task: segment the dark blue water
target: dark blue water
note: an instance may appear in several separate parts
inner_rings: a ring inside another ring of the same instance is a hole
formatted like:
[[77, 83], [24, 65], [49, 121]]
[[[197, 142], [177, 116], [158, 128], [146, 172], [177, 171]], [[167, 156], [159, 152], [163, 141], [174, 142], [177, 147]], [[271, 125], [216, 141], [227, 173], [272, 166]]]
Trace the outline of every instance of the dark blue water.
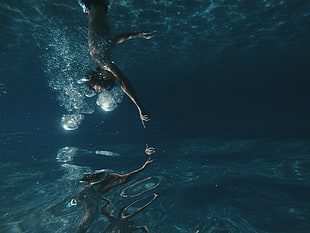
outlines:
[[[127, 76], [152, 118], [143, 129], [135, 107], [128, 98], [116, 90], [104, 101], [117, 101], [113, 111], [105, 111], [97, 104], [99, 96], [86, 97], [91, 94], [84, 85], [78, 83], [87, 70], [94, 68], [88, 53], [87, 36], [87, 19], [76, 1], [41, 1], [5, 0], [0, 3], [1, 54], [0, 59], [0, 126], [1, 186], [0, 232], [74, 232], [85, 213], [83, 205], [67, 207], [83, 185], [78, 181], [86, 174], [100, 169], [124, 174], [140, 167], [148, 157], [144, 154], [145, 144], [155, 147], [154, 162], [125, 185], [111, 190], [106, 197], [113, 199], [114, 214], [138, 197], [125, 198], [118, 195], [122, 188], [150, 177], [145, 187], [151, 187], [156, 181], [159, 186], [144, 194], [156, 192], [160, 195], [152, 204], [132, 219], [136, 225], [147, 225], [150, 232], [167, 233], [230, 233], [235, 232], [310, 233], [310, 110], [309, 106], [310, 98], [310, 2], [304, 0], [198, 1], [180, 0], [167, 2], [162, 0], [144, 2], [133, 0], [110, 0], [109, 17], [113, 33], [150, 30], [156, 35], [151, 40], [135, 39], [116, 46], [113, 52], [113, 59]], [[109, 222], [99, 211], [87, 232], [104, 232]], [[104, 202], [100, 200], [98, 208], [102, 207]]]

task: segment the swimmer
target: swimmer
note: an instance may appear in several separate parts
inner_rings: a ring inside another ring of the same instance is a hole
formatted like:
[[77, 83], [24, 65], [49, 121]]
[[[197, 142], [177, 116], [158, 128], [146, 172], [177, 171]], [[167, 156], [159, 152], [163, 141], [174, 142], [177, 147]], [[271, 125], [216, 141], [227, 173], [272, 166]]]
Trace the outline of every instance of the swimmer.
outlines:
[[115, 83], [116, 79], [124, 93], [128, 96], [138, 109], [143, 126], [145, 127], [144, 122], [150, 120], [150, 116], [146, 112], [129, 81], [113, 61], [111, 61], [111, 50], [115, 45], [130, 39], [140, 37], [146, 39], [150, 39], [154, 36], [147, 32], [123, 33], [112, 37], [109, 26], [107, 14], [108, 6], [108, 0], [78, 0], [79, 4], [88, 15], [88, 40], [90, 55], [93, 61], [97, 66], [96, 70], [87, 73], [84, 80], [87, 82], [88, 87], [92, 90], [99, 92], [111, 90], [116, 84]]

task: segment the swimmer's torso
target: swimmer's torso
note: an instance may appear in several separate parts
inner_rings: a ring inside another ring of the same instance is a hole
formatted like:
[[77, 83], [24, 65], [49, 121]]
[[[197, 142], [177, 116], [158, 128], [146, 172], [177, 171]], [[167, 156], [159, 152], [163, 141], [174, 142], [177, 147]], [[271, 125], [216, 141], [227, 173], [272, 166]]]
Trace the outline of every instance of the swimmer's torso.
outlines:
[[88, 39], [90, 54], [93, 60], [96, 64], [102, 68], [110, 62], [110, 58], [112, 46], [112, 39], [108, 22], [107, 13], [104, 7], [99, 6], [89, 11], [89, 20]]

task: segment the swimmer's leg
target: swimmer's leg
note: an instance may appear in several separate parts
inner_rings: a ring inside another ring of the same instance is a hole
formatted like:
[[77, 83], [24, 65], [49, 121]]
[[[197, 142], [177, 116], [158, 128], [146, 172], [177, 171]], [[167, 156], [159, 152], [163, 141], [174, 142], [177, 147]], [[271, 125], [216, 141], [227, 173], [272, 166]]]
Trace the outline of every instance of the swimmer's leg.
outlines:
[[[146, 208], [147, 207], [152, 203], [156, 200], [155, 199], [159, 196], [157, 193], [153, 193], [153, 194], [146, 196], [143, 197], [139, 199], [132, 202], [126, 206], [121, 209], [118, 216], [118, 219], [128, 219], [136, 215]], [[141, 207], [131, 214], [125, 214], [126, 210], [137, 203], [144, 200], [145, 199], [151, 197], [149, 196], [153, 196], [154, 197]]]
[[102, 208], [102, 214], [107, 217], [110, 221], [113, 220], [115, 220], [115, 218], [111, 212], [110, 212], [108, 208], [112, 203], [113, 202], [109, 199], [103, 196], [101, 197], [102, 199], [103, 200], [107, 202]]
[[76, 200], [85, 206], [84, 207], [86, 212], [85, 213], [75, 232], [76, 233], [85, 233], [96, 218], [98, 215], [98, 206], [100, 198], [96, 191], [94, 190], [90, 184], [86, 184], [81, 190], [78, 194]]
[[136, 230], [140, 230], [144, 232], [145, 233], [149, 233], [149, 230], [147, 226], [136, 226], [135, 228]]

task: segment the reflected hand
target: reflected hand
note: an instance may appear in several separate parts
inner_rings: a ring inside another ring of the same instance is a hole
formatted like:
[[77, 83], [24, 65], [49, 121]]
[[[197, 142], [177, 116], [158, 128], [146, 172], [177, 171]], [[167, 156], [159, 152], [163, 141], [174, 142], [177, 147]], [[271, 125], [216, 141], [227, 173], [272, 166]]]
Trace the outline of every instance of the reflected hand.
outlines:
[[141, 37], [145, 39], [150, 39], [154, 37], [154, 34], [153, 34], [149, 32], [141, 32], [140, 34], [139, 32], [139, 37]]
[[149, 147], [147, 143], [146, 146], [145, 152], [147, 155], [151, 155], [155, 153], [155, 148], [153, 147]]

